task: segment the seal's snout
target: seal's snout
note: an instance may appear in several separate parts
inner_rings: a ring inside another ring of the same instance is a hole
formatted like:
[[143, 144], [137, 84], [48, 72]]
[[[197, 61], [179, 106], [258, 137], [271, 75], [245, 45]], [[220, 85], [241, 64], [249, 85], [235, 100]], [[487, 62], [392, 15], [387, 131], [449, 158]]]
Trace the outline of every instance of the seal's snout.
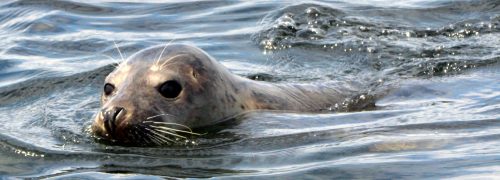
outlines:
[[122, 107], [113, 107], [105, 109], [101, 112], [103, 115], [103, 120], [104, 126], [107, 132], [112, 135], [113, 134], [115, 134], [115, 131], [118, 124], [124, 119], [126, 112], [126, 110]]

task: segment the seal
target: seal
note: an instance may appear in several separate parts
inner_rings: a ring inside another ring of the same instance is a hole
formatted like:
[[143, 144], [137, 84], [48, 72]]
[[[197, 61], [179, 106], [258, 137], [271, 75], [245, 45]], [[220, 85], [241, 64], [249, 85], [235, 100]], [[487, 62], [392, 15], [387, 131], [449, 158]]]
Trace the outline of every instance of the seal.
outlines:
[[339, 90], [330, 88], [325, 85], [273, 83], [253, 80], [232, 74], [229, 70], [201, 49], [188, 45], [176, 44], [165, 46], [155, 46], [138, 52], [123, 62], [112, 72], [106, 77], [101, 98], [101, 110], [97, 114], [91, 128], [92, 133], [101, 139], [123, 144], [142, 145], [159, 145], [173, 143], [186, 138], [187, 135], [199, 135], [190, 129], [213, 125], [246, 111], [257, 110], [277, 110], [301, 112], [316, 112], [330, 109], [345, 98]]

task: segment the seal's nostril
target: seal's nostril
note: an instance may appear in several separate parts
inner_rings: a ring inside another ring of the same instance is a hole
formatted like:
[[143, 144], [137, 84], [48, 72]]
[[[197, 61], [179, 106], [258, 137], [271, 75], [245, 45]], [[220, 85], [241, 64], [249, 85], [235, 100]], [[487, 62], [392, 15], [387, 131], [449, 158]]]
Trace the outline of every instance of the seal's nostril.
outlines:
[[113, 117], [115, 118], [112, 118], [116, 120], [118, 116], [120, 113], [121, 112], [125, 109], [121, 107], [115, 107], [114, 109], [114, 113]]
[[102, 111], [101, 113], [103, 114], [103, 120], [104, 126], [109, 135], [113, 135], [116, 128], [118, 116], [120, 115], [120, 113], [124, 112], [124, 108], [120, 107], [113, 107]]

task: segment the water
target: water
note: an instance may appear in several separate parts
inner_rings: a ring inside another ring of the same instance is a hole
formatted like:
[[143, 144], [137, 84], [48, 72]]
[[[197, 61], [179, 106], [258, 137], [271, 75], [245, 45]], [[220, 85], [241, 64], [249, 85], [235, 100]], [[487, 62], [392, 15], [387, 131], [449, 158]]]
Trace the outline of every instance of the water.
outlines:
[[[500, 1], [440, 1], [416, 0], [403, 2], [386, 0], [368, 1], [311, 1], [306, 3], [275, 1], [201, 1], [160, 3], [153, 1], [91, 1], [84, 3], [73, 1], [26, 1], [4, 1], [0, 3], [0, 135], [0, 176], [5, 177], [32, 178], [151, 178], [182, 177], [257, 178], [376, 178], [380, 179], [447, 178], [499, 178], [500, 173]], [[328, 83], [335, 86], [375, 96], [377, 107], [360, 111], [317, 113], [252, 112], [242, 115], [227, 123], [199, 130], [208, 133], [181, 146], [144, 148], [112, 146], [96, 143], [86, 131], [99, 107], [98, 100], [104, 77], [114, 69], [113, 64], [121, 61], [115, 42], [125, 58], [145, 47], [167, 43], [172, 40], [201, 47], [235, 73], [249, 78], [280, 83]]]

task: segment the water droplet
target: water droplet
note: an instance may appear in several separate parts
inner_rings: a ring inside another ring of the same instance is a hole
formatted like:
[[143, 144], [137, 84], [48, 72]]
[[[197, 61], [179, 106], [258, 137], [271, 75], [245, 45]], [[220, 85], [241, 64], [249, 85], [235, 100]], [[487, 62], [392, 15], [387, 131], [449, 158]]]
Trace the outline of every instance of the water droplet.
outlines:
[[367, 52], [371, 53], [374, 52], [374, 48], [370, 47], [367, 47]]
[[406, 37], [411, 37], [411, 33], [409, 32], [407, 32], [405, 33]]

